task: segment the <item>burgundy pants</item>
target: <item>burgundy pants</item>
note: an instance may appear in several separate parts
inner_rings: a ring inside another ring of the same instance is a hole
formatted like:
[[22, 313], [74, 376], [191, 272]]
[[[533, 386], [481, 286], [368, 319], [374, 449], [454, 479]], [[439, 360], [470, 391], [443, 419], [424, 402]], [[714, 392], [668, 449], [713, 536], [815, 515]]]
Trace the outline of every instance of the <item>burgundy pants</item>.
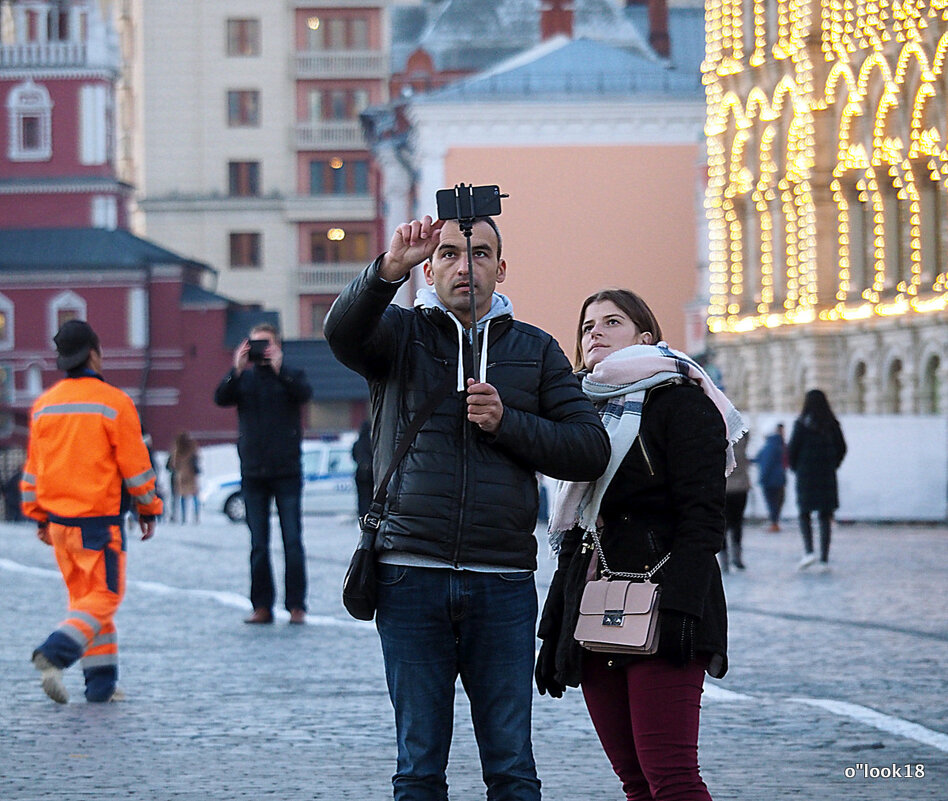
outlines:
[[629, 801], [711, 801], [711, 797], [699, 773], [697, 750], [700, 704], [705, 667], [697, 662], [681, 669], [662, 658], [643, 659], [623, 668], [607, 668], [608, 654], [584, 653], [582, 688], [589, 713], [604, 749]]

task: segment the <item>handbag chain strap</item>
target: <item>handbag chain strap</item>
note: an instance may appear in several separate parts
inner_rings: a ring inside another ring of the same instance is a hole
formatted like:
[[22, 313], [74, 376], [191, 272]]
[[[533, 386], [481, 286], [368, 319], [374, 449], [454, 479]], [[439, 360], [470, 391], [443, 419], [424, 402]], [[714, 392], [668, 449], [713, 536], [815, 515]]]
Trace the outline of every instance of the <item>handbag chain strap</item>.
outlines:
[[602, 575], [608, 579], [615, 577], [620, 578], [637, 579], [645, 581], [651, 580], [655, 573], [659, 570], [669, 561], [671, 554], [667, 553], [655, 566], [646, 572], [614, 572], [608, 566], [601, 544], [598, 533], [595, 529], [589, 532], [593, 538], [596, 550], [602, 566]]

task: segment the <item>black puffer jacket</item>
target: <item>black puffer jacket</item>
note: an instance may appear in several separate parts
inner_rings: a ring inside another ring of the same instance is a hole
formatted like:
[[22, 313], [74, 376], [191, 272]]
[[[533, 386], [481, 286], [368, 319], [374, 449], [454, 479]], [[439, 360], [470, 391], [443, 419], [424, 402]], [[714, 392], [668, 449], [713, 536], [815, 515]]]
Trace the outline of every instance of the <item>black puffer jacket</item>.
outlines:
[[218, 406], [237, 406], [239, 426], [238, 448], [242, 475], [258, 478], [269, 478], [298, 475], [301, 471], [301, 407], [311, 397], [312, 391], [303, 371], [282, 365], [278, 375], [268, 366], [253, 365], [243, 370], [239, 376], [232, 370], [216, 388], [214, 399]]
[[[687, 384], [657, 387], [647, 393], [639, 433], [602, 499], [601, 512], [603, 523], [601, 542], [610, 569], [615, 572], [646, 572], [668, 552], [672, 557], [653, 579], [662, 586], [660, 606], [663, 614], [689, 615], [697, 619], [693, 642], [695, 654], [709, 659], [710, 674], [720, 678], [727, 670], [727, 626], [725, 596], [716, 555], [724, 543], [725, 459], [726, 445], [725, 425], [720, 413], [698, 386]], [[591, 541], [583, 544], [581, 529], [566, 533], [539, 627], [539, 638], [555, 642], [555, 681], [562, 686], [577, 686], [580, 682], [582, 649], [572, 637], [590, 560], [596, 558]], [[623, 665], [634, 659], [655, 657], [615, 656], [612, 664]], [[660, 656], [670, 643], [660, 641]]]
[[[500, 429], [490, 436], [466, 420], [466, 394], [452, 389], [422, 428], [389, 484], [387, 506], [378, 541], [379, 548], [436, 557], [458, 564], [480, 563], [531, 570], [536, 568], [536, 541], [534, 534], [538, 503], [536, 472], [572, 480], [589, 480], [602, 473], [609, 457], [609, 441], [593, 406], [584, 396], [566, 358], [551, 335], [504, 315], [494, 319], [489, 327], [487, 381], [498, 389], [504, 408]], [[389, 304], [399, 286], [380, 280], [375, 262], [356, 278], [337, 299], [325, 320], [325, 335], [337, 359], [368, 379], [372, 406], [375, 480], [379, 482], [406, 427], [427, 396], [458, 373], [458, 331], [453, 321], [440, 308], [406, 309]], [[470, 364], [470, 344], [465, 342], [464, 359]]]

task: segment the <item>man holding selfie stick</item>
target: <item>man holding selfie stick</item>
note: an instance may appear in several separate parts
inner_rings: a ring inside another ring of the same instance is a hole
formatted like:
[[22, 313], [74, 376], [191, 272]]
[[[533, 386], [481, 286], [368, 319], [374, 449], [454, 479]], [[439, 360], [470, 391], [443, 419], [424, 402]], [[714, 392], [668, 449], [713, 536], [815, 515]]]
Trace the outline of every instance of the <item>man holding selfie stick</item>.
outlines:
[[302, 371], [284, 365], [280, 336], [274, 325], [262, 324], [254, 327], [235, 351], [233, 368], [216, 389], [214, 398], [217, 406], [237, 406], [239, 426], [238, 449], [241, 467], [241, 486], [251, 538], [251, 601], [254, 611], [244, 622], [251, 624], [272, 624], [275, 593], [269, 550], [271, 502], [275, 499], [281, 528], [285, 557], [285, 607], [290, 614], [290, 624], [305, 623], [306, 570], [302, 536], [301, 507], [302, 473], [301, 469], [302, 407], [311, 397], [312, 391]]
[[[397, 226], [389, 247], [342, 292], [325, 319], [326, 338], [339, 361], [366, 377], [371, 389], [375, 479], [378, 483], [412, 419], [431, 395], [443, 395], [393, 474], [377, 538], [378, 596], [376, 618], [395, 717], [398, 754], [393, 784], [395, 801], [446, 801], [446, 768], [452, 735], [455, 681], [460, 676], [469, 699], [488, 797], [494, 801], [535, 801], [541, 797], [531, 744], [531, 708], [537, 598], [533, 572], [536, 568], [537, 471], [566, 480], [594, 480], [604, 471], [609, 455], [608, 439], [595, 411], [581, 391], [567, 359], [551, 335], [513, 319], [511, 300], [493, 290], [507, 276], [498, 224], [475, 203], [469, 205], [471, 218], [447, 220], [456, 204], [439, 204], [440, 221], [427, 217]], [[418, 263], [423, 263], [426, 282], [410, 311], [390, 302]], [[472, 321], [479, 330], [478, 370], [473, 371]], [[500, 213], [498, 192], [489, 213]], [[470, 263], [464, 228], [470, 225]]]

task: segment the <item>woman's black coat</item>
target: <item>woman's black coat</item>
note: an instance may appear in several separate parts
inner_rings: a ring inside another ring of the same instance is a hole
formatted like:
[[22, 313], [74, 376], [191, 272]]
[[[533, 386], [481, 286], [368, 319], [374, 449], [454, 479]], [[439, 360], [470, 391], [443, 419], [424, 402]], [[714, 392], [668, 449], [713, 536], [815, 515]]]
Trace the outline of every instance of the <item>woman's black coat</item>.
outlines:
[[[672, 557], [654, 578], [662, 587], [660, 606], [663, 615], [692, 616], [695, 620], [694, 653], [709, 660], [708, 673], [719, 678], [727, 671], [727, 624], [724, 591], [716, 555], [724, 543], [726, 429], [720, 413], [699, 387], [691, 383], [658, 386], [647, 393], [639, 434], [608, 488], [601, 506], [603, 549], [611, 571], [645, 572], [668, 552]], [[555, 641], [555, 675], [549, 676], [562, 686], [578, 686], [581, 676], [582, 647], [572, 638], [590, 559], [596, 557], [591, 542], [582, 542], [582, 532], [578, 528], [566, 534], [537, 633], [548, 651]], [[657, 657], [615, 657], [612, 664], [624, 664], [633, 659], [662, 657], [662, 646]]]
[[810, 417], [797, 418], [788, 447], [789, 466], [796, 473], [796, 488], [798, 508], [801, 513], [821, 512], [828, 513], [835, 511], [839, 505], [836, 472], [846, 454], [846, 445], [839, 423], [834, 419], [820, 429]]

